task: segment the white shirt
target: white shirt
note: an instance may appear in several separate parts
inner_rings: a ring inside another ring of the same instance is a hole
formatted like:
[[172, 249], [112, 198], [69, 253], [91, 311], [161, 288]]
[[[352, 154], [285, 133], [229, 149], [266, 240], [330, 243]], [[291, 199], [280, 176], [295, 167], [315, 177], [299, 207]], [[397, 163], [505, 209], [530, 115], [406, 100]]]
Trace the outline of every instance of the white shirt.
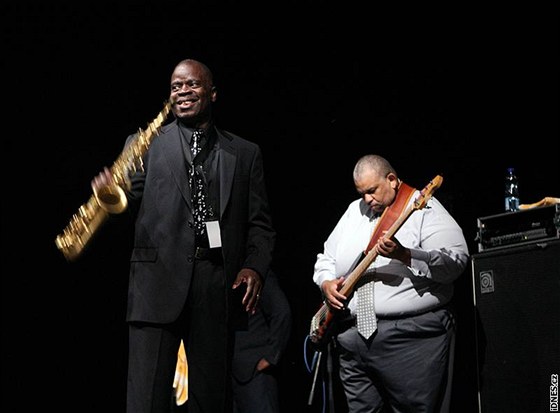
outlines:
[[[453, 281], [461, 275], [465, 269], [468, 261], [468, 248], [462, 230], [454, 219], [437, 199], [431, 197], [423, 208], [414, 210], [394, 236], [403, 246], [409, 248], [411, 253], [411, 265], [407, 266], [398, 260], [377, 256], [366, 272], [375, 271], [374, 301], [376, 314], [380, 317], [413, 314], [448, 303], [453, 296]], [[362, 253], [368, 245], [379, 216], [374, 216], [370, 208], [361, 198], [352, 202], [342, 216], [324, 244], [324, 251], [318, 254], [314, 269], [313, 280], [320, 287], [323, 282], [349, 275], [356, 265]], [[356, 299], [350, 294], [348, 306], [351, 313], [355, 313]], [[419, 194], [417, 190], [409, 202], [410, 206]]]

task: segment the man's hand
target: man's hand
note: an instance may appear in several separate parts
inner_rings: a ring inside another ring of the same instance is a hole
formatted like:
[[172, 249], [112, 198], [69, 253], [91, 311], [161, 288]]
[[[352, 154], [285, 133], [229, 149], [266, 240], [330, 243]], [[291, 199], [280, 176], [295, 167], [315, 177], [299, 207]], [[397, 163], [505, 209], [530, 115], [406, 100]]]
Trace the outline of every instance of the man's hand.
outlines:
[[404, 247], [400, 244], [396, 238], [391, 239], [383, 237], [380, 237], [375, 247], [378, 254], [385, 257], [389, 258], [396, 259], [404, 263], [405, 265], [410, 266], [411, 262], [411, 257], [409, 249]]
[[345, 307], [344, 301], [348, 298], [339, 292], [342, 287], [345, 278], [337, 278], [339, 279], [325, 281], [321, 284], [321, 288], [323, 295], [325, 298], [325, 303], [331, 308], [339, 310], [343, 310]]
[[261, 358], [257, 364], [256, 369], [256, 371], [260, 372], [265, 370], [271, 366], [271, 365], [265, 358]]
[[246, 311], [254, 314], [256, 311], [257, 304], [260, 297], [260, 293], [262, 289], [262, 281], [260, 275], [254, 270], [247, 268], [243, 268], [238, 274], [232, 288], [235, 289], [239, 287], [242, 283], [246, 283], [246, 291], [242, 301]]

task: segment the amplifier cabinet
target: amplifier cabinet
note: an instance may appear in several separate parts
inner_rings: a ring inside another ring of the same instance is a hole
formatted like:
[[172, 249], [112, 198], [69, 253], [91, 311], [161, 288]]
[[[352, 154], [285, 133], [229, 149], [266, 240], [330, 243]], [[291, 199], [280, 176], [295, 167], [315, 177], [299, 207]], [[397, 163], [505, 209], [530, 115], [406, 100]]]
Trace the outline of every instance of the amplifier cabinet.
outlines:
[[478, 252], [488, 251], [533, 243], [548, 240], [560, 239], [560, 204], [552, 205], [505, 213], [484, 217], [477, 218], [477, 230]]
[[558, 376], [560, 372], [560, 239], [476, 254], [471, 257], [472, 280], [474, 307], [479, 413], [512, 412], [520, 413], [554, 411], [554, 406], [558, 407]]

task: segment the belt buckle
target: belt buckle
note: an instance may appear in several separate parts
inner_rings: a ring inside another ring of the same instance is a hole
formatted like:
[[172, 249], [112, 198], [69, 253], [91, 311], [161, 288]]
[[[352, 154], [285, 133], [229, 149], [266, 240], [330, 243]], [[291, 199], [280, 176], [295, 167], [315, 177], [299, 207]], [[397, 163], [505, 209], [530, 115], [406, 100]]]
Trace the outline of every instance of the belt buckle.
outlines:
[[207, 252], [205, 248], [200, 247], [196, 247], [194, 256], [195, 256], [196, 259], [202, 259], [207, 255], [206, 252]]
[[221, 248], [196, 247], [194, 255], [195, 259], [207, 260], [215, 260], [220, 259], [221, 255]]

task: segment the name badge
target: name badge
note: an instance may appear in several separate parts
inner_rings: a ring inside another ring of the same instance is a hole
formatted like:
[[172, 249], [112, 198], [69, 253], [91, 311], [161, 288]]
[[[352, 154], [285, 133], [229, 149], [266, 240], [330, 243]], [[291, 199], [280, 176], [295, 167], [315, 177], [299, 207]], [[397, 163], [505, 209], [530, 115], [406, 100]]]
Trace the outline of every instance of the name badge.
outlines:
[[208, 221], [204, 224], [206, 224], [206, 231], [208, 235], [209, 244], [210, 248], [217, 248], [222, 246], [221, 239], [219, 221], [215, 221]]

